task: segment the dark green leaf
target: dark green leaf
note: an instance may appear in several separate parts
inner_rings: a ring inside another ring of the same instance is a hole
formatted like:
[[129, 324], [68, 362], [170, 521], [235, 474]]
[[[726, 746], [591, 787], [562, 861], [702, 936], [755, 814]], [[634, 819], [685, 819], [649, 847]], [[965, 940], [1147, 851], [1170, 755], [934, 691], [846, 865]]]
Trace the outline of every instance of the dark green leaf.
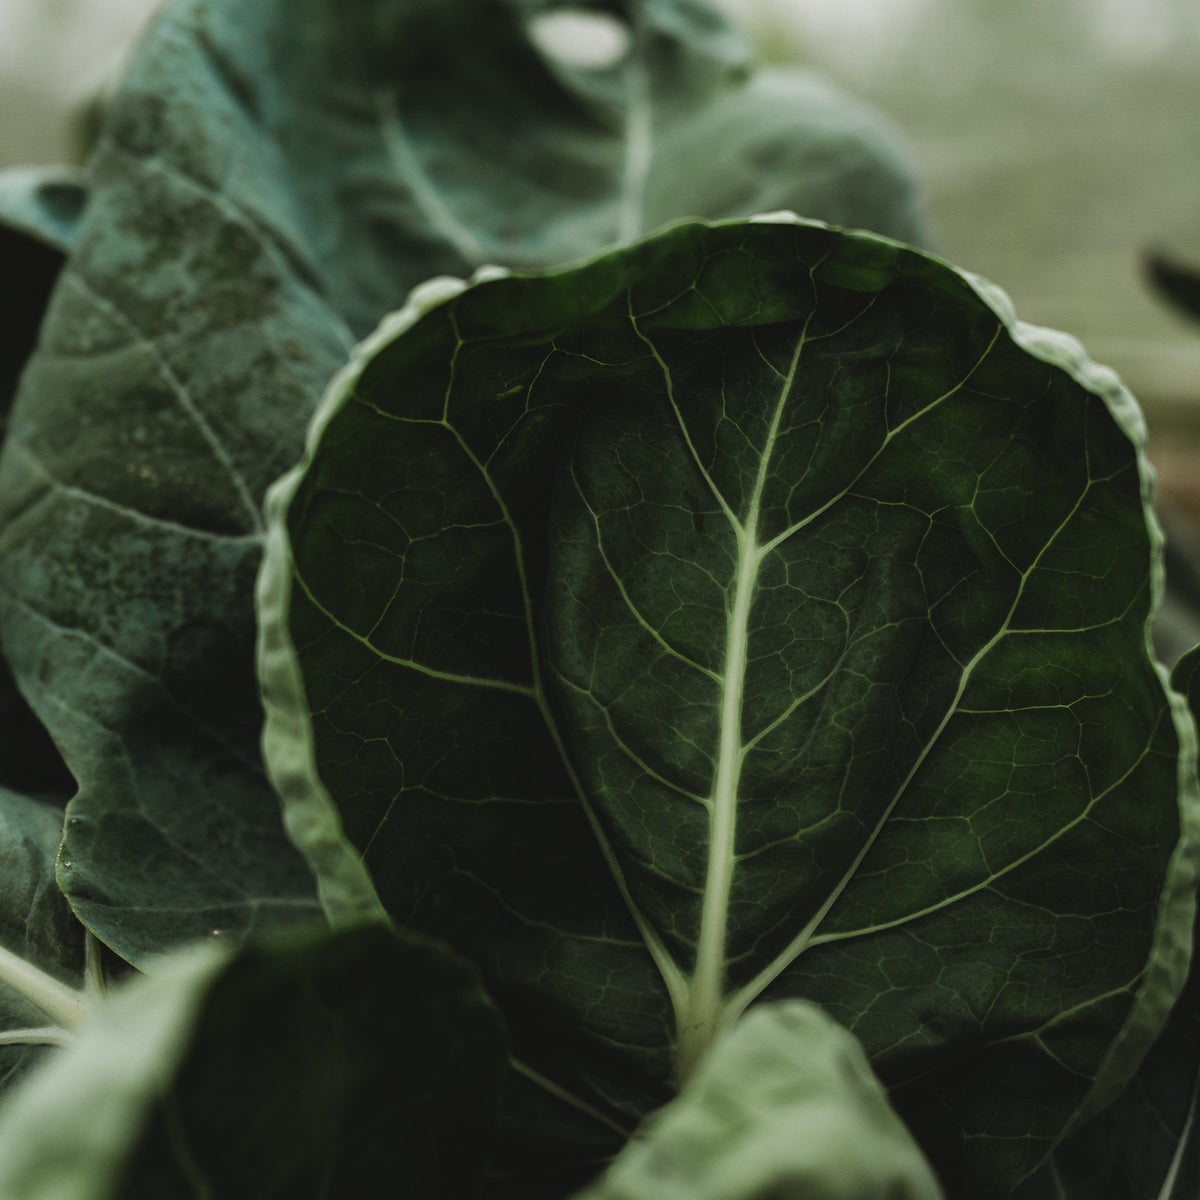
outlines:
[[[1149, 1051], [1132, 1082], [1116, 1102], [1064, 1144], [1040, 1193], [1031, 1187], [1023, 1196], [1045, 1195], [1060, 1200], [1191, 1200], [1200, 1193], [1200, 965], [1195, 956], [1197, 926], [1193, 926], [1188, 937], [1177, 937], [1176, 953], [1182, 957], [1192, 953], [1192, 971], [1164, 1030]], [[1186, 699], [1193, 718], [1200, 717], [1200, 649], [1199, 645], [1180, 658], [1172, 673], [1172, 684]], [[1181, 769], [1195, 771], [1194, 758], [1181, 759]]]
[[487, 1148], [505, 1052], [501, 1023], [470, 968], [438, 945], [376, 927], [339, 933], [309, 932], [251, 946], [234, 957], [212, 945], [157, 964], [154, 974], [129, 986], [63, 1053], [0, 1109], [0, 1194], [30, 1200], [164, 1200], [204, 1196], [232, 1200], [323, 1200], [327, 1197], [405, 1196], [457, 1200], [473, 1194]]
[[1138, 410], [1112, 374], [1089, 363], [1070, 339], [1016, 323], [995, 290], [899, 244], [801, 222], [682, 226], [574, 269], [429, 288], [378, 334], [326, 395], [303, 464], [272, 493], [270, 554], [259, 591], [269, 759], [295, 835], [316, 868], [332, 913], [385, 906], [402, 924], [443, 936], [478, 963], [512, 1030], [518, 1074], [505, 1146], [518, 1191], [540, 1172], [591, 1170], [687, 1074], [722, 1027], [759, 999], [815, 1000], [859, 1038], [952, 1195], [1004, 1197], [1043, 1160], [1073, 1120], [1105, 1104], [1130, 1077], [1184, 980], [1175, 929], [1190, 922], [1195, 848], [1178, 853], [1180, 810], [1196, 811], [1195, 778], [1178, 785], [1179, 723], [1147, 644], [1148, 617], [1161, 589]]
[[238, 936], [260, 926], [313, 916], [312, 879], [285, 840], [257, 747], [261, 717], [253, 675], [252, 583], [261, 554], [260, 500], [267, 485], [297, 458], [304, 420], [351, 345], [424, 278], [486, 262], [548, 264], [575, 258], [670, 215], [741, 213], [785, 203], [843, 223], [874, 223], [904, 238], [922, 236], [908, 172], [879, 121], [811, 82], [749, 75], [741, 42], [722, 19], [691, 0], [633, 0], [619, 7], [634, 27], [634, 53], [613, 71], [589, 74], [540, 57], [527, 30], [537, 6], [518, 0], [392, 0], [348, 6], [328, 0], [172, 0], [143, 41], [127, 78], [110, 99], [89, 168], [89, 201], [23, 383], [0, 465], [0, 638], [24, 695], [52, 733], [77, 781], [59, 880], [85, 924], [132, 962], [217, 928]]

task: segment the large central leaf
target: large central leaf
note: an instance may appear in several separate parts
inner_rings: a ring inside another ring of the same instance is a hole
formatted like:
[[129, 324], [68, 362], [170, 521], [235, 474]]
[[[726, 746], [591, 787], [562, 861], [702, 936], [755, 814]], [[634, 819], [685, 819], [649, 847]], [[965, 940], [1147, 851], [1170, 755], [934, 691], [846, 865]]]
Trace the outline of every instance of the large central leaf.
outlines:
[[998, 301], [943, 264], [885, 241], [802, 223], [683, 226], [574, 270], [427, 289], [371, 342], [326, 398], [305, 462], [273, 493], [273, 550], [262, 582], [263, 672], [271, 711], [268, 752], [294, 835], [317, 867], [331, 911], [383, 904], [401, 923], [444, 937], [479, 963], [512, 1028], [521, 1090], [510, 1114], [513, 1159], [525, 1130], [570, 1160], [600, 1153], [687, 1073], [723, 1027], [761, 997], [814, 999], [857, 1035], [953, 1194], [1003, 1196], [1040, 1161], [1066, 1126], [1124, 1082], [1182, 980], [1191, 893], [1177, 853], [1179, 780], [1193, 806], [1191, 726], [1147, 654], [1146, 631], [1156, 580], [1136, 411], [1114, 377], [1086, 363], [1069, 340], [1016, 326]]

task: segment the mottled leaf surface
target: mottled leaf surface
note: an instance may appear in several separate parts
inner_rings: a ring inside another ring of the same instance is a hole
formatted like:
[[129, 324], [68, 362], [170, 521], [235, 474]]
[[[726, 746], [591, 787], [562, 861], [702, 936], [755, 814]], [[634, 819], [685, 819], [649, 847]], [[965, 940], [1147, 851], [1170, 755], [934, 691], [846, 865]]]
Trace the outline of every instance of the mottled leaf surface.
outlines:
[[145, 1200], [205, 1196], [266, 1200], [407, 1195], [457, 1200], [473, 1193], [489, 1140], [506, 1045], [498, 1017], [467, 964], [436, 944], [376, 927], [341, 932], [312, 931], [255, 944], [233, 957], [219, 946], [194, 948], [127, 987], [49, 1066], [0, 1108], [0, 1194], [29, 1200]]
[[759, 1006], [720, 1037], [678, 1097], [648, 1120], [607, 1173], [576, 1200], [759, 1200], [767, 1196], [779, 1200], [941, 1200], [942, 1193], [925, 1159], [892, 1109], [858, 1042], [816, 1007], [794, 1000]]
[[802, 222], [680, 226], [576, 269], [428, 289], [375, 338], [331, 388], [312, 429], [307, 459], [272, 492], [270, 552], [260, 588], [268, 754], [293, 834], [313, 861], [333, 916], [383, 904], [402, 924], [444, 937], [478, 963], [513, 1032], [517, 1076], [504, 1145], [515, 1175], [589, 1170], [690, 1071], [722, 1027], [759, 999], [813, 1000], [857, 1036], [952, 1195], [1007, 1196], [1077, 1116], [1107, 1101], [1131, 1074], [1184, 979], [1173, 931], [1192, 922], [1192, 845], [1178, 852], [1181, 810], [1195, 824], [1194, 733], [1147, 652], [1147, 621], [1161, 583], [1137, 409], [1111, 373], [1089, 364], [1072, 340], [1016, 323], [994, 290], [901, 245]]
[[234, 935], [314, 915], [311, 878], [284, 838], [257, 747], [261, 717], [253, 676], [252, 583], [261, 555], [260, 500], [267, 485], [297, 459], [305, 419], [350, 347], [424, 278], [486, 262], [548, 264], [575, 258], [669, 216], [741, 214], [780, 204], [915, 239], [923, 235], [907, 168], [878, 120], [811, 82], [749, 74], [743, 44], [724, 21], [691, 0], [633, 0], [618, 7], [633, 29], [633, 52], [607, 72], [584, 73], [537, 52], [528, 25], [541, 7], [518, 0], [394, 0], [349, 6], [326, 0], [171, 0], [143, 39], [127, 77], [107, 105], [89, 166], [87, 203], [20, 391], [0, 466], [0, 638], [22, 692], [53, 735], [78, 783], [59, 878], [82, 920], [131, 962], [215, 929]]

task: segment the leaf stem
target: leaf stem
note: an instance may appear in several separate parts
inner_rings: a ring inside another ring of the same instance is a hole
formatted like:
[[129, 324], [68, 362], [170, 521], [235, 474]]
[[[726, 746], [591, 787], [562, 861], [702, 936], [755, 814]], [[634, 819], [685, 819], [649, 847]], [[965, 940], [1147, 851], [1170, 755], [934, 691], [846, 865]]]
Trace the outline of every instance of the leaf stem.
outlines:
[[59, 1026], [67, 1030], [74, 1030], [83, 1023], [94, 1007], [94, 1000], [89, 994], [66, 985], [19, 956], [0, 946], [0, 982], [7, 985], [41, 1009]]
[[726, 660], [720, 719], [720, 736], [715, 777], [710, 806], [709, 855], [701, 918], [700, 935], [686, 1013], [679, 1032], [679, 1074], [684, 1081], [714, 1039], [722, 1021], [728, 917], [736, 855], [736, 817], [743, 760], [741, 734], [745, 671], [747, 667], [750, 614], [757, 576], [756, 535], [758, 498], [755, 494], [747, 530], [738, 529], [738, 561], [736, 594], [728, 620]]
[[30, 1027], [0, 1032], [0, 1045], [69, 1045], [75, 1035], [59, 1026], [45, 1026], [43, 1027]]
[[745, 678], [750, 658], [751, 619], [760, 568], [768, 552], [760, 538], [760, 520], [769, 467], [808, 332], [811, 315], [804, 322], [766, 434], [744, 522], [730, 516], [737, 547], [734, 596], [728, 613], [717, 760], [710, 803], [709, 852], [694, 970], [688, 993], [684, 1019], [680, 1022], [677, 1070], [683, 1083], [733, 1015], [725, 1002], [728, 927], [737, 858], [736, 832], [741, 780], [747, 749], [743, 728]]
[[83, 995], [95, 1000], [103, 999], [107, 994], [107, 983], [104, 975], [101, 942], [89, 931], [85, 931], [85, 958]]

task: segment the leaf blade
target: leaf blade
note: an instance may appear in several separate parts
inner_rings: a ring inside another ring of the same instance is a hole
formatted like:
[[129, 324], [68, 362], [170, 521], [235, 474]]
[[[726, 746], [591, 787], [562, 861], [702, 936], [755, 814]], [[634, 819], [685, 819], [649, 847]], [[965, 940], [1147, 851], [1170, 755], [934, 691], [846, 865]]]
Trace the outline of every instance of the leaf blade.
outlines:
[[[724, 1021], [754, 999], [814, 999], [860, 1038], [947, 1185], [1000, 1196], [1036, 1168], [1065, 1129], [1124, 1085], [1183, 980], [1168, 928], [1189, 904], [1196, 788], [1179, 774], [1192, 745], [1149, 654], [1146, 628], [1161, 582], [1136, 410], [1120, 386], [1065, 340], [1019, 325], [988, 288], [896, 244], [803, 222], [680, 226], [570, 271], [485, 278], [392, 330], [330, 399], [271, 519], [288, 525], [266, 570], [282, 593], [293, 571], [304, 579], [287, 614], [263, 610], [264, 626], [295, 646], [314, 723], [310, 769], [392, 915], [448, 938], [482, 965], [527, 1066], [622, 1126], [659, 1104], [677, 1080], [681, 1027], [705, 932], [705, 880], [735, 859], [722, 955]], [[535, 597], [546, 706], [402, 670], [332, 629], [321, 610], [444, 673], [527, 682], [528, 596]], [[721, 767], [741, 756], [735, 850], [713, 853], [708, 802]], [[546, 1115], [543, 1152], [594, 1164], [601, 1145]], [[741, 714], [723, 711], [722, 672], [745, 658]], [[753, 592], [737, 542], [756, 503]], [[730, 653], [731, 614], [752, 631], [745, 655]], [[1027, 1120], [1029, 1094], [1045, 1095], [1054, 1120]], [[778, 402], [807, 321], [796, 385]], [[495, 517], [498, 492], [522, 538]]]

